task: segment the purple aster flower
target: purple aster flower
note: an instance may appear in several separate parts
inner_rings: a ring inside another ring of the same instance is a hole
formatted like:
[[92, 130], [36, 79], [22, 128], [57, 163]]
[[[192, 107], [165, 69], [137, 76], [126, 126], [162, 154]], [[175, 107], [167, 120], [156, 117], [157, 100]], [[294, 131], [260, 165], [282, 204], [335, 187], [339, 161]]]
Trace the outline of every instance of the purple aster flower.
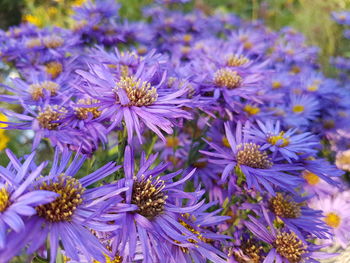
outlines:
[[319, 148], [319, 143], [316, 137], [309, 132], [301, 133], [297, 133], [298, 129], [296, 128], [283, 131], [279, 121], [276, 122], [269, 120], [264, 123], [260, 121], [257, 121], [257, 127], [249, 127], [246, 131], [249, 135], [253, 137], [256, 141], [262, 144], [261, 150], [269, 150], [273, 152], [275, 156], [278, 154], [291, 163], [293, 159], [294, 160], [298, 160], [300, 158], [300, 154], [308, 154], [313, 155], [317, 153], [317, 148]]
[[[331, 164], [326, 160], [321, 158], [317, 159], [313, 158], [305, 158], [298, 164], [301, 165], [305, 169], [303, 173], [305, 173], [304, 178], [308, 176], [310, 176], [310, 182], [312, 181], [316, 183], [320, 181], [316, 178], [319, 178], [326, 182], [330, 185], [339, 187], [339, 182], [337, 181], [344, 173], [343, 171], [339, 170], [336, 166]], [[308, 179], [305, 180], [309, 181]], [[316, 175], [316, 177], [313, 176]]]
[[276, 219], [280, 220], [284, 223], [286, 228], [295, 233], [298, 237], [300, 239], [304, 241], [305, 233], [308, 233], [322, 239], [330, 236], [329, 228], [322, 220], [322, 210], [315, 210], [308, 207], [306, 202], [309, 197], [303, 197], [293, 196], [283, 193], [279, 192], [273, 197], [269, 199], [268, 204], [268, 208], [271, 213]]
[[[42, 74], [33, 74], [31, 78], [24, 81], [22, 79], [18, 78], [13, 79], [14, 87], [5, 86], [6, 89], [14, 95], [1, 95], [1, 98], [5, 101], [11, 103], [18, 103], [19, 100], [21, 104], [28, 105], [44, 105], [45, 103], [50, 101], [51, 103], [56, 104], [60, 103], [65, 94], [72, 91], [69, 86], [60, 79], [52, 80], [48, 78]], [[68, 95], [71, 96], [71, 94]]]
[[335, 20], [338, 24], [345, 25], [350, 25], [350, 12], [348, 11], [340, 11], [338, 12], [332, 12], [331, 17], [332, 15], [333, 20]]
[[266, 256], [264, 263], [283, 262], [294, 262], [298, 263], [306, 261], [312, 263], [318, 263], [317, 259], [321, 259], [334, 256], [326, 253], [318, 252], [321, 246], [317, 246], [311, 243], [305, 242], [298, 238], [294, 232], [283, 229], [276, 229], [271, 220], [264, 210], [264, 220], [259, 220], [249, 215], [250, 222], [245, 222], [245, 226], [258, 238], [262, 241], [270, 245], [270, 249]]
[[50, 247], [51, 263], [56, 262], [56, 255], [59, 244], [63, 245], [66, 254], [70, 259], [79, 260], [79, 253], [83, 254], [91, 261], [95, 259], [101, 262], [105, 260], [105, 255], [111, 255], [110, 251], [105, 248], [94, 235], [91, 230], [105, 232], [116, 230], [116, 226], [108, 223], [114, 220], [114, 216], [105, 213], [106, 208], [112, 204], [117, 204], [123, 200], [119, 195], [128, 188], [121, 188], [111, 194], [108, 187], [104, 186], [89, 188], [87, 187], [117, 171], [121, 167], [112, 162], [105, 165], [94, 172], [79, 179], [74, 177], [78, 172], [85, 160], [86, 156], [78, 154], [71, 160], [72, 152], [64, 151], [61, 155], [56, 148], [54, 159], [49, 174], [39, 179], [36, 183], [36, 188], [42, 190], [50, 191], [60, 195], [52, 202], [35, 207], [37, 214], [29, 219], [26, 223], [26, 228], [24, 242], [30, 243], [27, 253], [32, 253], [38, 250], [45, 242], [47, 238], [50, 243]]
[[61, 121], [63, 120], [65, 115], [68, 111], [65, 107], [58, 105], [51, 105], [47, 104], [42, 107], [38, 107], [37, 109], [33, 109], [28, 106], [22, 105], [25, 106], [25, 110], [23, 114], [16, 113], [9, 110], [3, 110], [4, 114], [11, 118], [17, 119], [22, 122], [2, 122], [8, 125], [2, 128], [10, 130], [14, 129], [25, 130], [33, 130], [35, 133], [32, 148], [36, 149], [43, 138], [49, 138], [53, 146], [57, 146], [62, 150], [70, 146], [71, 145], [77, 148], [81, 147], [81, 149], [87, 152], [92, 152], [93, 148], [90, 141], [82, 137], [82, 132], [76, 129], [63, 125]]
[[[172, 181], [174, 177], [179, 175], [182, 171], [161, 175], [167, 169], [167, 164], [161, 163], [155, 166], [152, 166], [158, 155], [151, 155], [148, 159], [142, 154], [139, 168], [137, 172], [134, 169], [135, 164], [131, 148], [127, 145], [124, 158], [124, 166], [125, 178], [120, 180], [116, 184], [117, 188], [125, 186], [129, 187], [125, 197], [126, 204], [130, 204], [136, 206], [136, 210], [123, 214], [115, 223], [121, 226], [116, 232], [112, 241], [112, 251], [120, 251], [121, 255], [125, 260], [129, 261], [134, 259], [136, 251], [136, 244], [140, 241], [143, 254], [143, 262], [157, 262], [166, 258], [175, 262], [179, 259], [187, 258], [186, 251], [198, 258], [207, 259], [216, 259], [215, 262], [225, 262], [221, 257], [226, 257], [222, 252], [210, 244], [209, 239], [218, 240], [222, 237], [213, 233], [208, 230], [197, 228], [197, 222], [190, 222], [193, 219], [184, 217], [185, 213], [193, 214], [197, 212], [201, 225], [205, 226], [213, 225], [217, 222], [221, 222], [224, 218], [215, 216], [219, 211], [212, 212], [212, 214], [205, 214], [204, 211], [209, 207], [204, 205], [204, 200], [199, 201], [204, 192], [197, 189], [194, 193], [183, 192], [182, 188], [184, 183], [191, 178], [195, 170], [180, 178], [176, 181]], [[110, 208], [110, 213], [114, 214], [114, 209]], [[175, 250], [176, 254], [170, 251]], [[186, 205], [183, 204], [186, 199]]]
[[181, 108], [182, 104], [189, 100], [180, 97], [188, 92], [184, 87], [174, 91], [163, 88], [166, 79], [165, 74], [157, 85], [153, 85], [149, 82], [156, 72], [156, 68], [144, 69], [141, 65], [135, 75], [131, 76], [122, 76], [118, 78], [114, 76], [109, 68], [103, 65], [94, 64], [90, 65], [91, 71], [89, 72], [79, 70], [77, 71], [88, 84], [77, 87], [82, 92], [99, 101], [95, 106], [99, 106], [102, 112], [101, 119], [105, 119], [111, 122], [110, 130], [119, 125], [124, 119], [128, 134], [128, 141], [131, 142], [135, 131], [140, 142], [142, 142], [141, 131], [141, 125], [144, 125], [158, 135], [161, 139], [166, 140], [161, 131], [162, 130], [169, 134], [172, 134], [175, 121], [180, 118], [190, 118], [190, 114]]
[[298, 126], [305, 126], [309, 124], [309, 122], [315, 120], [318, 115], [319, 115], [319, 111], [320, 107], [319, 102], [314, 96], [308, 95], [291, 95], [289, 104], [287, 110], [287, 116], [285, 116], [284, 121], [289, 125], [293, 127]]
[[[261, 150], [261, 144], [252, 139], [247, 137], [242, 131], [242, 126], [241, 122], [238, 122], [234, 136], [229, 124], [230, 123], [225, 123], [225, 128], [226, 136], [230, 146], [231, 150], [230, 152], [215, 144], [207, 141], [210, 147], [214, 149], [216, 152], [200, 151], [204, 154], [209, 156], [209, 162], [225, 166], [222, 173], [222, 182], [226, 182], [230, 175], [233, 174], [238, 177], [243, 173], [248, 189], [253, 188], [261, 192], [263, 186], [269, 193], [274, 194], [274, 187], [279, 187], [289, 192], [293, 192], [295, 188], [301, 184], [303, 180], [298, 176], [286, 173], [287, 172], [294, 172], [302, 168], [294, 164], [290, 164], [280, 163], [278, 159], [274, 159], [269, 155], [267, 151]], [[248, 129], [247, 124], [245, 129]]]
[[7, 244], [6, 236], [8, 235], [11, 229], [17, 233], [23, 231], [25, 227], [24, 218], [32, 216], [36, 213], [35, 207], [39, 205], [43, 205], [56, 199], [57, 194], [44, 190], [34, 190], [33, 186], [37, 178], [41, 173], [47, 163], [43, 163], [35, 169], [31, 170], [32, 163], [35, 156], [35, 152], [26, 157], [24, 162], [16, 158], [12, 152], [6, 149], [6, 153], [10, 161], [7, 167], [0, 166], [0, 254]]
[[99, 107], [91, 107], [91, 105], [97, 104], [100, 102], [98, 101], [87, 97], [78, 99], [75, 103], [71, 102], [71, 107], [69, 107], [67, 112], [64, 116], [61, 121], [64, 126], [79, 130], [85, 135], [87, 140], [94, 144], [94, 149], [98, 149], [98, 143], [101, 142], [106, 145], [108, 141], [107, 136], [108, 132], [106, 127], [101, 121], [97, 121], [101, 114]]

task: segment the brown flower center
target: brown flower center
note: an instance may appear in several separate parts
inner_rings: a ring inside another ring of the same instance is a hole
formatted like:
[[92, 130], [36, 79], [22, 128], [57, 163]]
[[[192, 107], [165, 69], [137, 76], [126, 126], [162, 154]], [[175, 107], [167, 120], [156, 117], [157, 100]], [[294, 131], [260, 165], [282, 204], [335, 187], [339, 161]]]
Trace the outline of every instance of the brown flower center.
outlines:
[[143, 178], [139, 181], [134, 181], [132, 199], [132, 203], [138, 206], [137, 214], [138, 213], [147, 218], [152, 219], [159, 215], [163, 213], [165, 201], [167, 197], [162, 190], [163, 190], [165, 186], [163, 181], [158, 178], [153, 182], [151, 177], [147, 179]]
[[38, 188], [41, 190], [45, 190], [54, 192], [60, 195], [56, 199], [48, 204], [41, 205], [35, 208], [39, 216], [42, 217], [51, 222], [70, 221], [75, 211], [79, 205], [83, 202], [82, 195], [84, 193], [85, 189], [77, 179], [61, 174], [56, 181], [50, 180], [49, 182], [45, 182]]
[[58, 108], [58, 106], [54, 105], [56, 106], [50, 106], [46, 107], [44, 111], [40, 112], [37, 118], [37, 122], [38, 121], [41, 128], [44, 128], [50, 130], [55, 130], [59, 127], [60, 123], [56, 122], [58, 121], [62, 118], [63, 114], [67, 112], [66, 109], [62, 108]]
[[44, 97], [44, 90], [49, 91], [51, 96], [56, 96], [59, 88], [59, 86], [57, 83], [50, 81], [42, 81], [44, 82], [33, 84], [32, 83], [29, 87], [29, 92], [31, 93], [32, 97], [32, 99], [36, 101]]
[[265, 151], [260, 151], [260, 146], [255, 144], [256, 143], [245, 143], [237, 146], [238, 151], [236, 156], [238, 165], [245, 165], [253, 168], [266, 169], [271, 168], [273, 164], [273, 163]]
[[54, 35], [50, 36], [47, 36], [43, 38], [43, 43], [46, 48], [53, 48], [51, 49], [57, 48], [63, 45], [64, 41], [64, 39], [62, 37]]
[[306, 247], [301, 240], [299, 240], [297, 236], [292, 232], [290, 233], [284, 232], [278, 234], [275, 241], [273, 245], [276, 249], [277, 253], [288, 260], [291, 263], [298, 263], [302, 261], [302, 257], [306, 252]]
[[285, 196], [281, 193], [277, 193], [276, 197], [271, 198], [269, 202], [270, 209], [278, 216], [286, 218], [297, 218], [301, 216], [301, 213], [300, 204], [294, 202], [290, 196]]
[[[74, 108], [76, 116], [80, 119], [83, 120], [88, 118], [89, 114], [90, 113], [93, 117], [93, 119], [97, 118], [101, 115], [101, 111], [99, 111], [99, 107], [77, 107], [75, 108]], [[89, 105], [99, 103], [99, 101], [95, 99], [90, 99], [82, 99], [78, 100], [77, 104], [85, 105]]]

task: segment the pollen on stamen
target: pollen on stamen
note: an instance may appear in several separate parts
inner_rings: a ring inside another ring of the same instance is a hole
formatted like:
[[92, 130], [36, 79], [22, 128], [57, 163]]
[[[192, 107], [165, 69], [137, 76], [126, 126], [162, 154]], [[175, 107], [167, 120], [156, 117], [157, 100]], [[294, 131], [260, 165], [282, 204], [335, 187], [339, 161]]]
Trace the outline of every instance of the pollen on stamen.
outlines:
[[30, 38], [32, 39], [28, 39], [25, 44], [26, 47], [29, 48], [34, 48], [42, 46], [42, 40], [39, 38]]
[[297, 104], [298, 105], [294, 105], [292, 109], [293, 112], [297, 114], [299, 114], [303, 112], [304, 112], [305, 108], [303, 105]]
[[273, 145], [276, 145], [280, 147], [284, 147], [288, 146], [290, 142], [289, 139], [284, 137], [284, 133], [283, 131], [276, 135], [269, 135], [267, 139], [267, 142]]
[[42, 205], [36, 207], [37, 215], [44, 218], [48, 221], [52, 222], [71, 221], [73, 215], [78, 206], [82, 204], [83, 200], [82, 195], [84, 193], [85, 189], [78, 180], [72, 177], [61, 174], [57, 180], [51, 180], [47, 182], [42, 183], [38, 188], [41, 190], [45, 190], [54, 192], [60, 195], [56, 199], [49, 203]]
[[234, 89], [240, 87], [243, 81], [242, 77], [236, 71], [226, 68], [222, 68], [224, 69], [220, 69], [214, 73], [214, 84], [220, 87], [225, 87], [229, 89]]
[[277, 195], [269, 200], [269, 206], [271, 210], [276, 215], [285, 218], [297, 218], [301, 216], [301, 210], [300, 205], [301, 204], [294, 202], [290, 196], [286, 196], [281, 193], [277, 193]]
[[158, 178], [153, 181], [151, 177], [147, 179], [143, 178], [139, 181], [134, 181], [133, 188], [132, 199], [132, 203], [137, 205], [138, 209], [137, 212], [143, 216], [151, 220], [157, 216], [163, 213], [165, 204], [167, 197], [163, 191], [165, 186], [164, 182]]
[[50, 48], [54, 49], [59, 47], [63, 45], [64, 43], [64, 39], [62, 37], [54, 35], [50, 36], [47, 36], [43, 38], [43, 43], [46, 48]]
[[341, 222], [341, 217], [335, 213], [333, 212], [326, 214], [325, 218], [324, 219], [325, 223], [329, 226], [333, 228], [338, 228], [340, 226]]
[[174, 148], [178, 146], [180, 141], [179, 142], [179, 138], [177, 137], [172, 136], [168, 136], [166, 139], [166, 147], [170, 148]]
[[[76, 115], [79, 119], [84, 120], [88, 118], [89, 116], [90, 113], [94, 119], [98, 118], [101, 114], [101, 112], [99, 109], [99, 107], [75, 107], [74, 110]], [[99, 103], [99, 101], [95, 99], [91, 99], [89, 98], [87, 99], [79, 99], [77, 102], [77, 104], [84, 105], [90, 105], [94, 104]]]
[[121, 77], [120, 81], [116, 85], [114, 89], [116, 93], [116, 100], [118, 104], [120, 102], [119, 98], [117, 94], [118, 89], [124, 89], [130, 102], [127, 106], [137, 106], [139, 107], [152, 105], [157, 100], [158, 96], [157, 89], [151, 86], [149, 82], [138, 80], [136, 80], [132, 77]]
[[260, 146], [254, 143], [245, 143], [237, 146], [238, 151], [236, 156], [238, 165], [244, 165], [248, 166], [252, 168], [265, 169], [271, 168], [273, 164], [273, 163], [265, 151], [260, 151]]
[[0, 213], [3, 212], [9, 207], [10, 203], [10, 195], [5, 187], [2, 187], [0, 190]]
[[62, 72], [63, 70], [63, 66], [60, 62], [54, 61], [52, 61], [45, 64], [45, 69], [46, 73], [48, 73], [52, 78], [53, 79], [57, 78]]
[[262, 246], [258, 244], [254, 244], [254, 242], [250, 240], [246, 241], [248, 242], [243, 242], [240, 248], [241, 252], [236, 251], [232, 253], [235, 259], [238, 263], [260, 263], [263, 258], [262, 254], [263, 250], [263, 246]]
[[56, 96], [59, 88], [59, 84], [56, 83], [51, 81], [44, 81], [40, 83], [31, 84], [29, 87], [29, 92], [31, 93], [32, 97], [32, 99], [36, 101], [44, 97], [44, 90], [49, 91], [51, 96]]
[[316, 185], [320, 182], [320, 178], [315, 174], [309, 171], [306, 170], [302, 172], [302, 174], [304, 178], [310, 186], [311, 185]]
[[50, 130], [56, 130], [59, 126], [60, 124], [56, 121], [58, 121], [62, 118], [63, 114], [67, 112], [68, 111], [64, 108], [60, 108], [56, 105], [52, 106], [47, 106], [44, 110], [40, 111], [37, 118], [36, 118], [41, 128], [44, 128]]
[[244, 65], [248, 63], [249, 63], [250, 60], [246, 57], [242, 55], [236, 55], [232, 54], [228, 56], [226, 61], [226, 65], [230, 67], [236, 67]]
[[297, 263], [302, 262], [302, 258], [303, 256], [306, 252], [306, 247], [303, 243], [296, 235], [294, 232], [282, 232], [278, 234], [277, 235], [276, 239], [273, 245], [276, 249], [277, 253], [285, 258], [291, 263]]
[[260, 113], [261, 110], [259, 109], [261, 108], [251, 105], [248, 104], [244, 106], [243, 110], [248, 114], [251, 116], [253, 116], [259, 113]]

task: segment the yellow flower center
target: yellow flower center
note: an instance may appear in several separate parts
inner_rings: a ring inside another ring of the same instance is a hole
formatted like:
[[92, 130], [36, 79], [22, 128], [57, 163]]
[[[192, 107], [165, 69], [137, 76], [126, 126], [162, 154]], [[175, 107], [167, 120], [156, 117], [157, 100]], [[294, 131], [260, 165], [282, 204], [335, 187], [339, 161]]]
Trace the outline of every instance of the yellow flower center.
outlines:
[[183, 41], [187, 43], [189, 43], [192, 39], [193, 38], [191, 34], [185, 34], [183, 37]]
[[38, 188], [41, 190], [45, 190], [54, 192], [60, 195], [56, 199], [48, 204], [41, 205], [36, 208], [38, 215], [42, 217], [51, 222], [70, 221], [75, 211], [79, 205], [83, 202], [82, 195], [84, 193], [85, 189], [77, 179], [61, 174], [57, 181], [53, 181], [45, 182]]
[[289, 139], [284, 137], [284, 133], [283, 131], [281, 132], [277, 135], [269, 136], [267, 139], [268, 143], [273, 144], [271, 145], [276, 145], [278, 143], [282, 143], [277, 146], [282, 147], [284, 147], [289, 145]]
[[260, 108], [258, 107], [253, 106], [248, 104], [249, 105], [245, 105], [243, 110], [250, 115], [255, 115], [259, 113], [260, 112]]
[[245, 41], [243, 45], [243, 48], [247, 50], [250, 50], [253, 46], [253, 44], [251, 42], [247, 41]]
[[294, 202], [290, 196], [283, 195], [282, 193], [276, 193], [278, 194], [274, 197], [270, 199], [269, 204], [270, 209], [274, 212], [275, 215], [280, 216], [286, 218], [297, 218], [301, 216], [301, 211], [300, 204]]
[[291, 73], [296, 74], [297, 74], [301, 72], [301, 68], [297, 66], [293, 66], [291, 69]]
[[279, 81], [273, 81], [272, 84], [272, 88], [274, 89], [278, 89], [282, 87], [282, 83]]
[[54, 106], [49, 106], [45, 108], [45, 110], [40, 112], [37, 118], [36, 118], [39, 123], [40, 127], [43, 128], [50, 130], [56, 130], [60, 124], [54, 121], [59, 121], [64, 113], [67, 112], [65, 108], [58, 108], [58, 106], [56, 105]]
[[[1, 113], [0, 114], [0, 121], [7, 122], [8, 120], [7, 116]], [[0, 128], [3, 128], [7, 127], [7, 124], [0, 123]], [[4, 131], [1, 129], [0, 129], [0, 131]]]
[[303, 171], [303, 176], [305, 180], [306, 180], [309, 185], [316, 185], [320, 182], [320, 178], [317, 175], [306, 170], [307, 171]]
[[238, 56], [239, 55], [229, 55], [226, 62], [226, 65], [232, 67], [237, 67], [246, 64], [250, 61], [249, 59], [242, 55]]
[[306, 252], [306, 248], [302, 241], [297, 237], [295, 233], [291, 232], [292, 233], [283, 232], [278, 234], [275, 241], [273, 245], [276, 249], [277, 253], [284, 257], [291, 263], [298, 263], [302, 261], [302, 257]]
[[61, 63], [56, 61], [51, 61], [53, 62], [50, 62], [45, 65], [45, 69], [48, 74], [51, 75], [52, 79], [54, 79], [58, 77], [63, 70], [63, 67]]
[[311, 92], [314, 92], [318, 90], [319, 88], [319, 86], [315, 84], [313, 84], [308, 86], [307, 85], [307, 90]]
[[30, 38], [32, 39], [27, 40], [25, 44], [27, 48], [31, 48], [40, 47], [42, 44], [42, 42], [40, 38]]
[[4, 187], [0, 189], [0, 213], [5, 211], [8, 206], [10, 205], [10, 200], [9, 202], [10, 197], [8, 192], [5, 187]]
[[328, 226], [333, 227], [331, 228], [335, 228], [339, 227], [340, 223], [341, 223], [341, 219], [337, 214], [333, 213], [328, 213], [325, 218], [324, 220]]
[[292, 111], [297, 114], [299, 114], [303, 112], [305, 108], [303, 105], [297, 104], [299, 105], [294, 105]]
[[138, 181], [134, 181], [132, 191], [132, 199], [131, 203], [137, 205], [138, 208], [137, 213], [138, 213], [150, 220], [154, 219], [157, 216], [163, 213], [167, 197], [163, 190], [165, 186], [164, 181], [158, 178], [153, 182], [151, 177], [147, 179], [143, 178]]
[[[97, 118], [101, 115], [101, 111], [99, 111], [99, 107], [76, 107], [75, 110], [74, 108], [76, 116], [80, 119], [83, 120], [88, 118], [89, 113], [91, 113], [93, 117], [93, 119]], [[78, 100], [77, 104], [85, 105], [89, 105], [94, 104], [99, 102], [98, 100], [92, 99], [81, 99], [79, 100]]]
[[[106, 260], [105, 263], [121, 263], [123, 261], [123, 257], [122, 257], [118, 255], [116, 255], [113, 259], [108, 256], [109, 255], [104, 255]], [[93, 263], [100, 263], [99, 261], [95, 260], [94, 259]]]
[[226, 136], [223, 136], [222, 138], [222, 142], [224, 146], [230, 148], [231, 147], [229, 142]]
[[179, 138], [177, 137], [168, 136], [166, 139], [166, 147], [170, 148], [174, 148], [178, 146], [179, 144]]
[[43, 43], [46, 48], [50, 48], [54, 49], [59, 47], [63, 45], [64, 41], [64, 39], [62, 37], [54, 35], [50, 36], [47, 36], [43, 38]]
[[49, 91], [51, 96], [56, 96], [59, 88], [59, 86], [57, 83], [50, 81], [42, 81], [44, 82], [33, 84], [32, 83], [29, 87], [29, 92], [31, 93], [32, 97], [32, 99], [36, 101], [44, 97], [44, 93], [43, 92], [44, 90]]
[[238, 151], [236, 156], [237, 162], [240, 165], [244, 165], [248, 166], [252, 168], [263, 169], [268, 169], [272, 167], [273, 163], [267, 154], [267, 152], [263, 151], [260, 150], [260, 146], [255, 144], [256, 143], [245, 143], [237, 146]]
[[234, 71], [230, 69], [224, 68], [215, 72], [214, 77], [214, 82], [217, 86], [221, 87], [225, 87], [229, 89], [234, 89], [240, 87], [243, 81], [242, 77], [235, 71]]
[[[151, 105], [157, 100], [158, 96], [156, 88], [152, 87], [150, 83], [145, 81], [141, 83], [141, 80], [136, 80], [132, 77], [121, 77], [120, 81], [116, 84], [115, 91], [119, 89], [123, 89], [126, 91], [128, 98], [130, 102], [129, 102], [128, 106], [138, 106], [138, 107]], [[116, 93], [116, 99], [119, 104], [119, 98], [117, 94]]]

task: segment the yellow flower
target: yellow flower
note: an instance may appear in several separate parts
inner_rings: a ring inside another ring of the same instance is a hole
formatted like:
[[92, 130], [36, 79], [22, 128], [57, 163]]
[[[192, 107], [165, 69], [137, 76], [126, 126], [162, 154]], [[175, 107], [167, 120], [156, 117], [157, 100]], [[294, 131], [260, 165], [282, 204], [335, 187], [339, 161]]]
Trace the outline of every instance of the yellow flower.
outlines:
[[9, 141], [9, 137], [5, 134], [4, 130], [0, 130], [0, 151], [1, 151], [6, 148]]
[[24, 14], [23, 20], [26, 22], [30, 23], [39, 27], [42, 27], [43, 25], [43, 21], [39, 17], [29, 14], [25, 15]]
[[[8, 120], [6, 116], [4, 114], [0, 113], [0, 122], [7, 122]], [[7, 127], [7, 124], [4, 124], [0, 123], [0, 128]], [[0, 132], [5, 130], [0, 129]]]
[[74, 0], [72, 4], [74, 6], [80, 6], [86, 2], [86, 0]]

